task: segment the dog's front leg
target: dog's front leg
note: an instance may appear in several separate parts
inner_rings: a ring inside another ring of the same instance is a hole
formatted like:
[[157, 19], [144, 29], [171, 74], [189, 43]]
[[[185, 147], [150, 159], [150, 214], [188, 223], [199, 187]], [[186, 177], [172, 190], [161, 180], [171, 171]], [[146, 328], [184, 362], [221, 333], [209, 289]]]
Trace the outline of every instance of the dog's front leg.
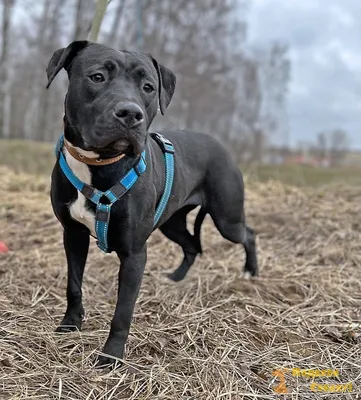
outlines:
[[115, 312], [111, 323], [111, 327], [109, 335], [103, 350], [103, 353], [113, 357], [99, 356], [97, 362], [97, 367], [103, 367], [115, 364], [116, 360], [111, 357], [123, 358], [125, 345], [129, 332], [131, 322], [136, 301], [140, 288], [146, 262], [147, 255], [146, 246], [140, 251], [127, 256], [118, 255], [121, 262], [118, 278], [118, 297]]
[[67, 298], [67, 309], [60, 325], [56, 330], [56, 332], [65, 332], [77, 330], [81, 330], [82, 320], [84, 313], [82, 302], [82, 285], [83, 275], [89, 248], [89, 231], [83, 226], [76, 224], [76, 226], [72, 225], [71, 229], [65, 229], [63, 235], [63, 239], [66, 255], [68, 267]]

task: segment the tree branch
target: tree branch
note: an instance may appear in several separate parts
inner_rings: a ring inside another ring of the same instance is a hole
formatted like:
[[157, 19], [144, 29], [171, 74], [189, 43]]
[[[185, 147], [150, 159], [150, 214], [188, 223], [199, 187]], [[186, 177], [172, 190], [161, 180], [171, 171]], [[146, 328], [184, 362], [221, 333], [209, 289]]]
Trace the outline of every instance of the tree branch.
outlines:
[[98, 0], [95, 13], [93, 20], [91, 29], [90, 33], [88, 37], [89, 40], [95, 42], [97, 41], [102, 21], [104, 17], [109, 1], [107, 0]]

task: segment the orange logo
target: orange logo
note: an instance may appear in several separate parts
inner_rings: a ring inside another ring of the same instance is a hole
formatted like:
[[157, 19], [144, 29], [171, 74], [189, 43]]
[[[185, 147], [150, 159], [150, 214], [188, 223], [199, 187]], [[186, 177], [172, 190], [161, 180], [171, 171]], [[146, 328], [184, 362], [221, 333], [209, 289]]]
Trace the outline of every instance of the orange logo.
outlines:
[[279, 381], [279, 384], [273, 388], [276, 393], [284, 393], [282, 394], [288, 393], [287, 387], [286, 386], [286, 382], [284, 373], [282, 369], [277, 369], [272, 372], [273, 376], [277, 377]]
[[[336, 370], [327, 369], [329, 370], [307, 369], [293, 368], [292, 370], [287, 368], [283, 368], [281, 369], [277, 369], [272, 372], [272, 375], [278, 379], [279, 383], [273, 387], [274, 392], [281, 394], [289, 393], [286, 385], [285, 372], [292, 372], [292, 375], [296, 377], [301, 377], [314, 380], [315, 378], [324, 377], [339, 377], [339, 372]], [[311, 391], [315, 392], [320, 391], [332, 393], [337, 392], [345, 392], [347, 391], [352, 392], [353, 388], [351, 382], [344, 384], [320, 384], [312, 382], [310, 386]]]

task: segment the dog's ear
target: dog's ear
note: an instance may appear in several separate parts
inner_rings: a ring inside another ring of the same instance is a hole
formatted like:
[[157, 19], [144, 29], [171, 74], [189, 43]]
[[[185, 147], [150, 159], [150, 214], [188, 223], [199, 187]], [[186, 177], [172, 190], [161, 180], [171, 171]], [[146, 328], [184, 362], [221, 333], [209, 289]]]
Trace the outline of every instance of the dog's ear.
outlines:
[[159, 95], [159, 104], [162, 115], [164, 115], [165, 110], [168, 106], [173, 96], [175, 88], [176, 82], [176, 76], [172, 71], [165, 67], [161, 65], [150, 55], [154, 66], [157, 72], [158, 77]]
[[49, 87], [53, 80], [62, 68], [68, 71], [72, 61], [79, 51], [85, 48], [91, 42], [85, 41], [74, 41], [65, 48], [59, 49], [55, 51], [49, 62], [48, 66], [46, 70], [48, 79], [48, 82], [46, 88], [50, 88]]

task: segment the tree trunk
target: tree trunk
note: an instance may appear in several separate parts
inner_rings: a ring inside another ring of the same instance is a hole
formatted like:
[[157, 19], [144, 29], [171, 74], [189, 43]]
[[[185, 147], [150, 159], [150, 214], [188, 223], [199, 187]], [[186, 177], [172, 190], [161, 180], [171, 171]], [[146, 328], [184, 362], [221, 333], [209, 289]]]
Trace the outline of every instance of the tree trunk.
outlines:
[[89, 36], [89, 40], [95, 42], [97, 41], [101, 26], [102, 21], [104, 17], [108, 3], [108, 0], [98, 0], [97, 2], [96, 9], [92, 24], [91, 30]]
[[[42, 56], [42, 60], [41, 67], [42, 70], [46, 68], [47, 60], [48, 59], [47, 52], [48, 54], [47, 47], [55, 48], [54, 47], [56, 43], [56, 39], [59, 33], [59, 29], [58, 28], [63, 0], [57, 0], [57, 4], [53, 1], [55, 4], [52, 13], [51, 17], [47, 24], [47, 34], [45, 38], [44, 47], [40, 49]], [[50, 127], [49, 113], [51, 112], [51, 96], [56, 92], [52, 92], [46, 89], [45, 85], [40, 85], [41, 88], [40, 93], [40, 99], [39, 103], [41, 108], [40, 111], [40, 116], [38, 125], [38, 129], [43, 132], [42, 139], [47, 141], [51, 141], [53, 135], [52, 130]], [[53, 44], [54, 46], [49, 46], [49, 44]]]
[[15, 0], [3, 0], [2, 3], [3, 8], [2, 29], [2, 47], [0, 61], [0, 137], [2, 137], [9, 133], [9, 126], [8, 124], [9, 120], [9, 116], [5, 117], [5, 113], [10, 111], [6, 108], [8, 108], [9, 100], [9, 81], [8, 66], [9, 56], [8, 52], [9, 46], [10, 21], [11, 19], [12, 9], [14, 5]]
[[108, 38], [108, 45], [110, 46], [115, 45], [117, 35], [120, 23], [121, 18], [123, 13], [126, 1], [127, 0], [118, 0], [118, 4], [115, 15], [113, 20], [111, 29]]
[[83, 33], [84, 35], [83, 28], [83, 21], [82, 14], [84, 2], [84, 0], [77, 0], [75, 22], [73, 38], [74, 41], [77, 40], [83, 39]]
[[45, 49], [47, 37], [50, 9], [51, 5], [51, 0], [44, 0], [43, 11], [38, 33], [39, 63], [35, 72], [35, 92], [33, 100], [34, 102], [35, 119], [34, 124], [34, 132], [32, 136], [38, 140], [46, 140], [46, 127], [43, 125], [44, 121], [44, 117], [47, 111], [46, 108], [47, 93], [45, 91], [45, 84], [42, 85], [43, 77], [43, 72], [42, 68], [44, 64]]

